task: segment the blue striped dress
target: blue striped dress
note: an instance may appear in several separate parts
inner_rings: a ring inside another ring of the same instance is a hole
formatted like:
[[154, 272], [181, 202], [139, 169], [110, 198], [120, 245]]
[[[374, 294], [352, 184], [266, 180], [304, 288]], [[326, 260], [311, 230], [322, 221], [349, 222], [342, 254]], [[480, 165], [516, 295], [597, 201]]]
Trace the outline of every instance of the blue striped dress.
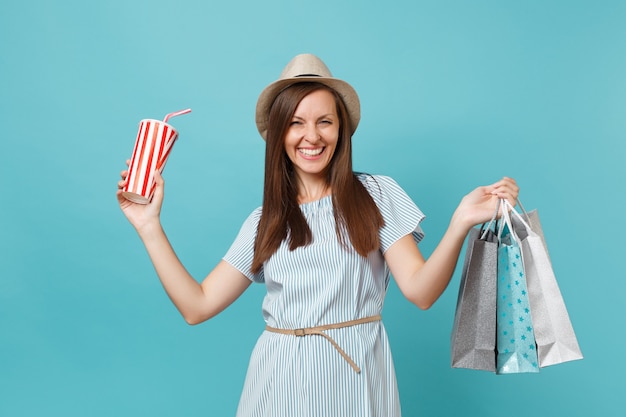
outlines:
[[[267, 291], [262, 308], [264, 319], [269, 326], [286, 329], [304, 328], [352, 320], [381, 314], [389, 282], [389, 271], [382, 254], [401, 237], [412, 233], [416, 243], [422, 239], [423, 233], [419, 225], [424, 216], [404, 191], [393, 179], [384, 176], [358, 175], [375, 201], [386, 223], [380, 231], [381, 249], [363, 258], [352, 247], [344, 248], [336, 237], [332, 200], [330, 196], [300, 206], [313, 235], [313, 243], [290, 252], [286, 240], [256, 275], [250, 271], [257, 227], [262, 208], [256, 209], [247, 219], [224, 259], [253, 281], [265, 284]], [[395, 417], [401, 415], [395, 372], [387, 335], [383, 324], [379, 321], [326, 331], [362, 370], [356, 373], [328, 340], [318, 334], [299, 337], [263, 331], [252, 353], [237, 414], [241, 417], [335, 417], [340, 415], [367, 417]]]

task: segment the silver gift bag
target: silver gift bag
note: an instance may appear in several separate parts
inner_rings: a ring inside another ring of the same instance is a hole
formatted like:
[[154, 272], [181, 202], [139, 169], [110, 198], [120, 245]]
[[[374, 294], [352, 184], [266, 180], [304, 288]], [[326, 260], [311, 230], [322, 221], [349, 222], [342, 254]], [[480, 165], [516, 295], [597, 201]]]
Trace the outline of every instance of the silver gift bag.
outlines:
[[[576, 336], [553, 270], [538, 214], [536, 210], [521, 215], [517, 211], [512, 210], [512, 224], [521, 241], [521, 249], [523, 262], [526, 274], [534, 330], [540, 367], [552, 365], [583, 358]], [[513, 209], [507, 201], [508, 206]]]
[[451, 364], [453, 368], [462, 368], [491, 371], [495, 373], [496, 301], [497, 249], [497, 238], [488, 226], [485, 232], [477, 228], [471, 229], [468, 238], [451, 339]]

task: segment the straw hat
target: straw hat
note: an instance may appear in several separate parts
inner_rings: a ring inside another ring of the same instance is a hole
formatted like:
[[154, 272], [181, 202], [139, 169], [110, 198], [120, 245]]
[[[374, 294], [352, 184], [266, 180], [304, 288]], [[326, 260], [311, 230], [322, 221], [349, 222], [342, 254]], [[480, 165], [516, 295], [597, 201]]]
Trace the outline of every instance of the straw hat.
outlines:
[[325, 85], [337, 91], [344, 101], [351, 122], [353, 134], [357, 127], [360, 119], [360, 104], [358, 96], [354, 88], [344, 81], [333, 77], [330, 71], [321, 59], [314, 55], [310, 54], [301, 54], [293, 58], [286, 66], [283, 70], [278, 80], [267, 86], [261, 93], [257, 102], [256, 111], [256, 122], [258, 130], [264, 140], [266, 139], [269, 110], [275, 99], [284, 89], [293, 84], [300, 82], [317, 82]]

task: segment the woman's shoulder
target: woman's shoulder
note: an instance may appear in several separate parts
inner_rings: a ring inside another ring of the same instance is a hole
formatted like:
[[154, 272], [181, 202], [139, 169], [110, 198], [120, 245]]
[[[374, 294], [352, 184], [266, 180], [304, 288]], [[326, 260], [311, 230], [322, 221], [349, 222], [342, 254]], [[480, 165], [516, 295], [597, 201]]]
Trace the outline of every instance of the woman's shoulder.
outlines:
[[384, 175], [377, 174], [373, 174], [358, 172], [360, 173], [355, 173], [357, 177], [372, 196], [381, 195], [389, 193], [393, 193], [402, 189], [398, 184], [392, 177]]
[[256, 230], [256, 227], [260, 219], [262, 211], [262, 206], [259, 206], [250, 213], [244, 222], [244, 226], [253, 226]]

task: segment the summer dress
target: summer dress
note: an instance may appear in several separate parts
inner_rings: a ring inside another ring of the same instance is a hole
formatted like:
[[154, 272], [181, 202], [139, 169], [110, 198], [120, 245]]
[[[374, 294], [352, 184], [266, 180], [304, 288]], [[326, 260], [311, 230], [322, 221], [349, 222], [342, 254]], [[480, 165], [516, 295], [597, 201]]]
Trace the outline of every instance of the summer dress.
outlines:
[[[385, 225], [380, 231], [381, 248], [365, 258], [359, 255], [351, 246], [347, 249], [337, 240], [331, 195], [300, 206], [313, 235], [313, 243], [290, 252], [286, 240], [264, 265], [260, 273], [252, 274], [250, 270], [257, 226], [261, 213], [261, 207], [253, 211], [244, 224], [224, 259], [253, 281], [265, 284], [267, 291], [262, 308], [266, 325], [281, 329], [298, 329], [348, 321], [381, 314], [390, 277], [382, 254], [401, 237], [411, 234], [418, 243], [424, 236], [419, 225], [424, 216], [400, 186], [390, 177], [360, 174], [359, 178], [375, 201], [384, 219]], [[371, 417], [396, 417], [401, 415], [395, 372], [387, 334], [381, 320], [368, 323], [325, 331], [361, 369], [357, 373], [332, 344], [319, 334], [300, 337], [263, 331], [252, 353], [237, 414], [238, 417], [327, 417], [348, 416]]]

